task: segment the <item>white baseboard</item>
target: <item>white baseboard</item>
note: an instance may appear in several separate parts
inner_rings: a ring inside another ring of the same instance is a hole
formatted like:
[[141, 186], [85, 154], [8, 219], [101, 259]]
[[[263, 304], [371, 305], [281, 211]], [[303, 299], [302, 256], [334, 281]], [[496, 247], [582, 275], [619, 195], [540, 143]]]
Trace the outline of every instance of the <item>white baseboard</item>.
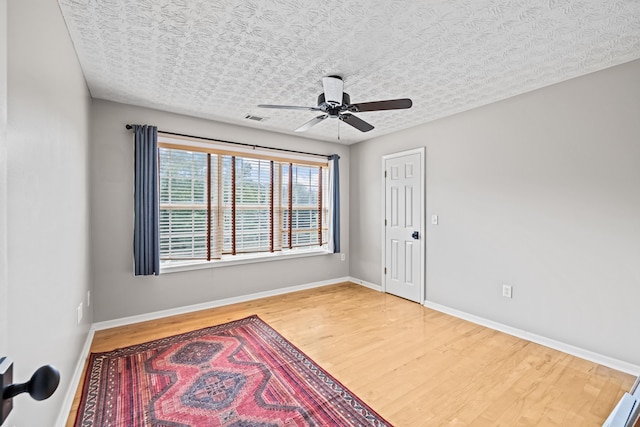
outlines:
[[381, 285], [377, 285], [354, 277], [347, 277], [348, 281], [358, 284], [377, 291], [382, 292], [383, 290]]
[[349, 281], [349, 277], [343, 277], [334, 279], [272, 290], [218, 300], [154, 312], [101, 322], [94, 323], [92, 327], [95, 330], [99, 330], [122, 326], [182, 314], [244, 302], [252, 301], [257, 299], [280, 295], [339, 283]]
[[[93, 323], [87, 336], [64, 400], [55, 425], [57, 427], [65, 427], [77, 388], [82, 380], [82, 373], [86, 360], [90, 353], [90, 349], [95, 331], [181, 314], [243, 302], [309, 289], [345, 282], [352, 282], [377, 291], [382, 292], [382, 286], [378, 285], [353, 277], [348, 276], [329, 280], [300, 285], [197, 304], [112, 320]], [[640, 366], [615, 359], [515, 328], [442, 305], [425, 300], [424, 306], [431, 309], [530, 341], [624, 372], [637, 376], [640, 375]]]
[[640, 375], [640, 366], [603, 355], [542, 336], [522, 330], [497, 322], [442, 305], [429, 301], [425, 301], [424, 306], [431, 309], [489, 328], [557, 350], [610, 368], [636, 376]]
[[[640, 366], [574, 346], [542, 336], [522, 330], [497, 322], [429, 301], [425, 301], [423, 305], [428, 308], [486, 327], [560, 351], [610, 368], [636, 376], [640, 376]], [[382, 292], [383, 290], [381, 285], [377, 285], [354, 277], [348, 277], [348, 281]]]
[[65, 427], [72, 406], [76, 391], [82, 380], [82, 375], [85, 363], [90, 351], [90, 349], [94, 334], [94, 330], [92, 327], [88, 333], [85, 342], [78, 359], [76, 365], [74, 372], [68, 387], [67, 392], [61, 406], [61, 408], [55, 424], [56, 427]]
[[91, 327], [80, 355], [73, 375], [55, 425], [57, 427], [65, 427], [68, 416], [72, 406], [76, 391], [82, 380], [82, 374], [86, 360], [89, 357], [91, 345], [95, 331], [147, 321], [180, 314], [184, 314], [205, 309], [218, 307], [273, 296], [345, 282], [351, 281], [351, 277], [343, 277], [334, 279], [300, 285], [224, 299], [218, 300], [139, 315], [106, 321], [93, 323]]

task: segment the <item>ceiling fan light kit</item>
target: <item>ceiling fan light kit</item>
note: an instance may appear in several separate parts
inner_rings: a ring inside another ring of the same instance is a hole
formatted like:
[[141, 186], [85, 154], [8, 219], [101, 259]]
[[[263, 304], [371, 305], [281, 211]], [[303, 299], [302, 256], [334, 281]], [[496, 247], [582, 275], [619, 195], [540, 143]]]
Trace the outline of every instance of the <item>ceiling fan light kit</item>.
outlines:
[[350, 104], [350, 95], [344, 92], [344, 83], [341, 76], [333, 76], [322, 77], [323, 91], [318, 97], [316, 107], [310, 107], [261, 104], [257, 106], [263, 108], [320, 111], [323, 113], [307, 122], [295, 130], [297, 132], [304, 132], [328, 118], [337, 118], [362, 132], [367, 132], [373, 130], [374, 126], [351, 113], [404, 109], [411, 108], [412, 104], [411, 99], [405, 98], [399, 99], [378, 101], [354, 104]]
[[342, 78], [338, 76], [330, 76], [326, 77], [323, 77], [322, 80], [324, 92], [324, 97], [326, 103], [335, 107], [342, 105], [344, 103], [343, 98], [343, 88], [344, 86]]

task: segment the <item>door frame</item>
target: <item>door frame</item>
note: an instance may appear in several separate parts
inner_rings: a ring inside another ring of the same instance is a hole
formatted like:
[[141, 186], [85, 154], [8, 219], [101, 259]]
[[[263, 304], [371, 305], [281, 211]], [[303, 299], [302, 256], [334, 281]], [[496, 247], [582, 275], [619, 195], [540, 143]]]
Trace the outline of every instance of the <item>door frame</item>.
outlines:
[[426, 299], [426, 147], [420, 147], [399, 152], [383, 155], [381, 161], [381, 215], [382, 221], [380, 221], [381, 227], [381, 252], [382, 258], [380, 274], [381, 274], [382, 291], [386, 293], [386, 276], [385, 272], [386, 254], [386, 227], [384, 222], [386, 211], [386, 188], [385, 165], [387, 160], [413, 154], [420, 154], [420, 179], [422, 186], [420, 193], [420, 246], [422, 253], [420, 260], [420, 304], [424, 304]]

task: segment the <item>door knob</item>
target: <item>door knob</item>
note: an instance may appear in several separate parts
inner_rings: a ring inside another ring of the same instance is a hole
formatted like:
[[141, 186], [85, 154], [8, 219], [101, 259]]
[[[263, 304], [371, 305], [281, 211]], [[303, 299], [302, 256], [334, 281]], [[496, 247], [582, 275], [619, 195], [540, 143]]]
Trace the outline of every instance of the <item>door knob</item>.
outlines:
[[45, 365], [36, 370], [28, 382], [20, 384], [12, 384], [3, 389], [2, 399], [10, 399], [19, 394], [26, 392], [34, 399], [40, 401], [48, 398], [56, 391], [60, 379], [60, 375], [56, 368], [50, 365]]
[[57, 388], [60, 380], [60, 375], [57, 369], [50, 365], [43, 366], [36, 371], [28, 382], [20, 384], [12, 384], [13, 380], [13, 361], [7, 357], [0, 357], [0, 399], [1, 403], [0, 410], [0, 425], [4, 422], [13, 408], [13, 398], [18, 395], [25, 392], [29, 393], [34, 400], [44, 400], [51, 396]]
[[420, 239], [419, 238], [419, 233], [418, 231], [414, 231], [412, 234], [412, 238], [416, 240]]

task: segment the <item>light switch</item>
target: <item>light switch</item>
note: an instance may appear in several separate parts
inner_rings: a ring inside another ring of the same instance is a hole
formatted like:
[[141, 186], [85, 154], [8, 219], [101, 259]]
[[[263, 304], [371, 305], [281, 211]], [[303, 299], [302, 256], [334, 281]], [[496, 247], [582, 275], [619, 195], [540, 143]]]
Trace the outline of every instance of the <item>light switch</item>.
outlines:
[[438, 216], [436, 215], [432, 215], [431, 219], [431, 223], [434, 225], [437, 225], [438, 223]]

